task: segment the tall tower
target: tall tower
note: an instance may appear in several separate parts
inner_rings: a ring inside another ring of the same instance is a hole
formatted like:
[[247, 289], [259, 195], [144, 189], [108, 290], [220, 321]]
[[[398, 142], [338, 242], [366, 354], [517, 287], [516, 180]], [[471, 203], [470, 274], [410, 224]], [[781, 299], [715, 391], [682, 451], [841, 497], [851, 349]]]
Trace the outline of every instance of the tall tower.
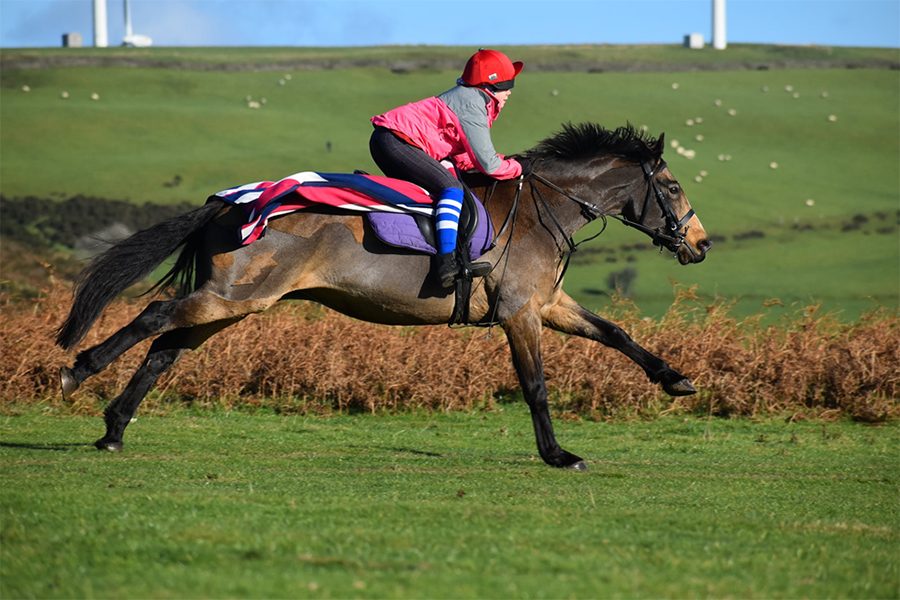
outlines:
[[133, 33], [130, 8], [130, 0], [124, 0], [125, 30], [125, 34], [122, 45], [134, 47], [148, 47], [152, 45], [152, 40], [149, 36]]
[[713, 0], [712, 5], [712, 35], [713, 47], [718, 50], [722, 50], [726, 48], [727, 44], [726, 39], [726, 4], [725, 0]]
[[107, 7], [106, 0], [93, 0], [94, 34], [94, 47], [108, 47]]
[[130, 10], [130, 4], [129, 0], [124, 0], [125, 33], [125, 44], [129, 43], [129, 41], [133, 36], [131, 17]]

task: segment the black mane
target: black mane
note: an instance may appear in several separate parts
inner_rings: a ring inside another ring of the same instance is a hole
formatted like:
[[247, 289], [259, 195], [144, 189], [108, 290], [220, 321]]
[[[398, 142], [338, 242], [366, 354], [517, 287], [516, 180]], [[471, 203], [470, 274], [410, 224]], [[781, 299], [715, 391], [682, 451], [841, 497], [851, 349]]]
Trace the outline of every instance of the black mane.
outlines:
[[656, 150], [657, 140], [641, 130], [637, 130], [629, 124], [614, 131], [610, 131], [595, 123], [583, 123], [575, 125], [569, 123], [563, 125], [563, 130], [541, 141], [533, 148], [525, 152], [526, 157], [533, 159], [572, 159], [587, 158], [599, 155], [611, 155], [633, 160], [637, 162], [654, 160], [659, 157]]

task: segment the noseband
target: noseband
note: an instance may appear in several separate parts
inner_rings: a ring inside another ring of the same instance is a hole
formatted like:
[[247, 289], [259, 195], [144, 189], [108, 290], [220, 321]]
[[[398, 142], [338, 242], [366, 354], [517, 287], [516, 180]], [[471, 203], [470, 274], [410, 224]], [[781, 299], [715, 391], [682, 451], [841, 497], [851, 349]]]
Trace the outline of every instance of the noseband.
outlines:
[[[677, 251], [683, 243], [687, 232], [686, 224], [694, 214], [693, 207], [679, 220], [660, 186], [654, 177], [668, 166], [661, 158], [654, 169], [645, 161], [641, 163], [648, 186], [640, 216], [637, 221], [630, 221], [624, 218], [620, 219], [625, 225], [638, 229], [651, 237], [654, 245], [666, 248], [673, 252]], [[665, 218], [665, 227], [650, 228], [645, 224], [651, 200], [654, 196]]]

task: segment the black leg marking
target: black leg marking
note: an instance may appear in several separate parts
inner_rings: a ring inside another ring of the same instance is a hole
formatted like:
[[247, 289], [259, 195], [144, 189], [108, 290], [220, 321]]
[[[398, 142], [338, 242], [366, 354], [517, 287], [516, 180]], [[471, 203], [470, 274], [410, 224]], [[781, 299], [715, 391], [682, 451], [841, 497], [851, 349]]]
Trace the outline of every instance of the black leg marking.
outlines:
[[525, 308], [503, 324], [511, 349], [514, 365], [527, 403], [530, 409], [539, 453], [542, 459], [551, 466], [579, 470], [587, 470], [586, 466], [581, 458], [562, 449], [556, 441], [549, 412], [548, 397], [540, 353], [540, 320], [536, 312], [529, 307]]

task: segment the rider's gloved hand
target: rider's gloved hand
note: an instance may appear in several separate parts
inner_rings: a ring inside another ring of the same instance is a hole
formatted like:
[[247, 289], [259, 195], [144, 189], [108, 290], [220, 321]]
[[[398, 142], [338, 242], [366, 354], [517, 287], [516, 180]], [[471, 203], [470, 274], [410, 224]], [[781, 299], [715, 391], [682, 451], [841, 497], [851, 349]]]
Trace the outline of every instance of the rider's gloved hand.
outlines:
[[522, 170], [521, 178], [526, 179], [531, 176], [533, 171], [532, 166], [532, 161], [527, 157], [523, 155], [512, 155], [507, 158], [515, 159], [521, 166]]

